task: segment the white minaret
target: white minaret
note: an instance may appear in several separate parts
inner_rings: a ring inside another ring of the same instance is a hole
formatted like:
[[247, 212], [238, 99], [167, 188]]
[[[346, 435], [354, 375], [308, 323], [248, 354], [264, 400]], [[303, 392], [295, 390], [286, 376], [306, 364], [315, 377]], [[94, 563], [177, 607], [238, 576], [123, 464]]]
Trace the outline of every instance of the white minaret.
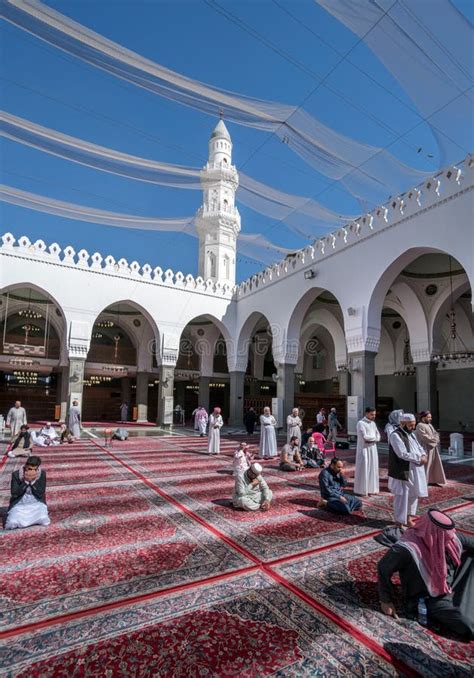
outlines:
[[201, 172], [201, 183], [204, 195], [203, 204], [197, 213], [196, 225], [199, 236], [199, 275], [205, 280], [210, 279], [216, 282], [235, 284], [236, 260], [236, 239], [241, 227], [239, 212], [235, 206], [235, 195], [239, 182], [237, 170], [232, 164], [232, 142], [224, 122], [220, 120], [211, 135], [209, 142], [209, 160]]

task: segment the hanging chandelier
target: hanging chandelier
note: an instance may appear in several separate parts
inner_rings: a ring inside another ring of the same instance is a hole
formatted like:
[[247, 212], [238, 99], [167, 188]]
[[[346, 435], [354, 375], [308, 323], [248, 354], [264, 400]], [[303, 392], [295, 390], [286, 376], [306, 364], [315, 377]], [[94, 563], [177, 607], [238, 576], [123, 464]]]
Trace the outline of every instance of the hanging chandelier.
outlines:
[[454, 362], [458, 364], [467, 364], [474, 361], [474, 351], [468, 350], [464, 342], [458, 335], [457, 331], [456, 316], [453, 306], [449, 314], [450, 322], [450, 329], [449, 336], [440, 352], [432, 356], [432, 360], [437, 363], [447, 363]]
[[464, 365], [470, 364], [474, 362], [474, 351], [468, 350], [463, 340], [458, 334], [457, 330], [456, 313], [454, 307], [453, 289], [452, 280], [452, 260], [449, 256], [449, 270], [450, 284], [451, 308], [449, 313], [450, 327], [449, 334], [440, 352], [432, 356], [433, 363], [441, 363], [444, 368], [446, 363], [454, 363]]
[[29, 308], [25, 309], [21, 309], [19, 312], [18, 310], [18, 315], [26, 319], [39, 319], [43, 317], [41, 313], [35, 311]]
[[408, 334], [408, 327], [406, 331], [407, 332], [406, 337], [404, 341], [404, 346], [403, 357], [404, 365], [403, 369], [398, 371], [394, 372], [394, 376], [411, 377], [416, 374], [416, 368], [413, 362], [411, 353], [410, 342]]

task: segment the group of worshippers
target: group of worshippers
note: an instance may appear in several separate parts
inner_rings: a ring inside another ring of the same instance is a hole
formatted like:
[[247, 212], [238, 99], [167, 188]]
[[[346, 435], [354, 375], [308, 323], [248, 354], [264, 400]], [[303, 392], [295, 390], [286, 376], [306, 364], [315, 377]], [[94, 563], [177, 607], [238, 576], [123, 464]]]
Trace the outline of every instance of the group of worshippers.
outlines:
[[17, 400], [7, 415], [6, 425], [10, 428], [11, 440], [7, 453], [9, 457], [26, 456], [31, 455], [33, 446], [46, 447], [53, 445], [58, 445], [66, 442], [71, 443], [76, 438], [80, 438], [81, 432], [81, 419], [80, 410], [77, 400], [73, 401], [68, 417], [68, 426], [63, 423], [58, 431], [49, 421], [38, 430], [30, 429], [27, 422], [27, 417], [25, 408], [21, 406], [21, 401]]
[[[445, 484], [446, 480], [439, 452], [440, 437], [432, 425], [432, 414], [428, 411], [420, 412], [420, 420], [417, 425], [415, 414], [406, 413], [402, 410], [394, 410], [389, 416], [389, 421], [385, 429], [389, 448], [388, 465], [388, 488], [394, 496], [394, 516], [396, 525], [401, 528], [411, 527], [414, 523], [419, 498], [428, 497], [428, 484]], [[357, 446], [354, 482], [354, 494], [362, 496], [379, 494], [379, 469], [377, 445], [381, 437], [375, 422], [376, 410], [372, 407], [367, 407], [363, 418], [357, 423]]]

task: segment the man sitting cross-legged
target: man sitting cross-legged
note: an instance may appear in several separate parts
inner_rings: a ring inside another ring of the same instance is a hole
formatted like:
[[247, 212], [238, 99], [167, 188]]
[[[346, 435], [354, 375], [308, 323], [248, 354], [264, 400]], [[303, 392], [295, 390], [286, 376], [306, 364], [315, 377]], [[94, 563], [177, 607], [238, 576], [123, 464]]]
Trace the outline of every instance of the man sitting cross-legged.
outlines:
[[254, 511], [259, 510], [266, 511], [270, 508], [273, 495], [262, 475], [262, 466], [257, 463], [252, 463], [250, 468], [236, 476], [233, 499], [233, 506], [248, 511]]
[[318, 505], [319, 508], [325, 508], [336, 513], [349, 514], [360, 509], [363, 503], [356, 497], [344, 493], [343, 488], [347, 485], [347, 481], [343, 473], [344, 462], [340, 459], [334, 456], [329, 466], [321, 471], [319, 475], [319, 481], [321, 496], [321, 500]]
[[31, 453], [31, 449], [33, 442], [29, 429], [27, 424], [21, 426], [20, 430], [13, 440], [11, 448], [7, 456], [13, 458], [20, 456], [29, 456]]
[[32, 525], [42, 525], [46, 526], [50, 524], [46, 502], [46, 474], [41, 468], [41, 459], [37, 456], [30, 456], [23, 467], [13, 472], [11, 480], [11, 497], [5, 525], [5, 529], [11, 529], [28, 527]]
[[303, 469], [304, 465], [299, 450], [299, 440], [297, 436], [291, 436], [289, 443], [285, 444], [282, 449], [280, 455], [280, 460], [279, 469], [282, 471], [298, 471]]

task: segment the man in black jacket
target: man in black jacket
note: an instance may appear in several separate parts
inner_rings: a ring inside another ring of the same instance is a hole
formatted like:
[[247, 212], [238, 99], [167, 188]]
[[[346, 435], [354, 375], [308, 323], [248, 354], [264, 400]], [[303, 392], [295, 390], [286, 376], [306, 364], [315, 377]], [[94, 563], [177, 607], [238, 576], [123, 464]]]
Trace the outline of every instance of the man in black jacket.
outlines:
[[13, 472], [11, 480], [11, 497], [5, 525], [5, 529], [12, 529], [40, 525], [46, 526], [50, 524], [46, 502], [46, 473], [41, 468], [41, 459], [37, 456], [31, 456], [22, 468]]
[[28, 425], [22, 425], [19, 432], [13, 440], [11, 448], [7, 456], [13, 458], [20, 456], [29, 456], [31, 453], [31, 448], [33, 443], [29, 429]]
[[428, 614], [428, 623], [468, 640], [474, 638], [474, 538], [455, 530], [453, 521], [449, 516], [437, 510], [433, 509], [418, 520], [415, 526], [407, 530], [399, 541], [391, 547], [378, 564], [378, 585], [381, 608], [384, 614], [397, 618], [393, 597], [392, 574], [399, 572], [407, 616], [416, 617], [419, 599], [424, 598]]

